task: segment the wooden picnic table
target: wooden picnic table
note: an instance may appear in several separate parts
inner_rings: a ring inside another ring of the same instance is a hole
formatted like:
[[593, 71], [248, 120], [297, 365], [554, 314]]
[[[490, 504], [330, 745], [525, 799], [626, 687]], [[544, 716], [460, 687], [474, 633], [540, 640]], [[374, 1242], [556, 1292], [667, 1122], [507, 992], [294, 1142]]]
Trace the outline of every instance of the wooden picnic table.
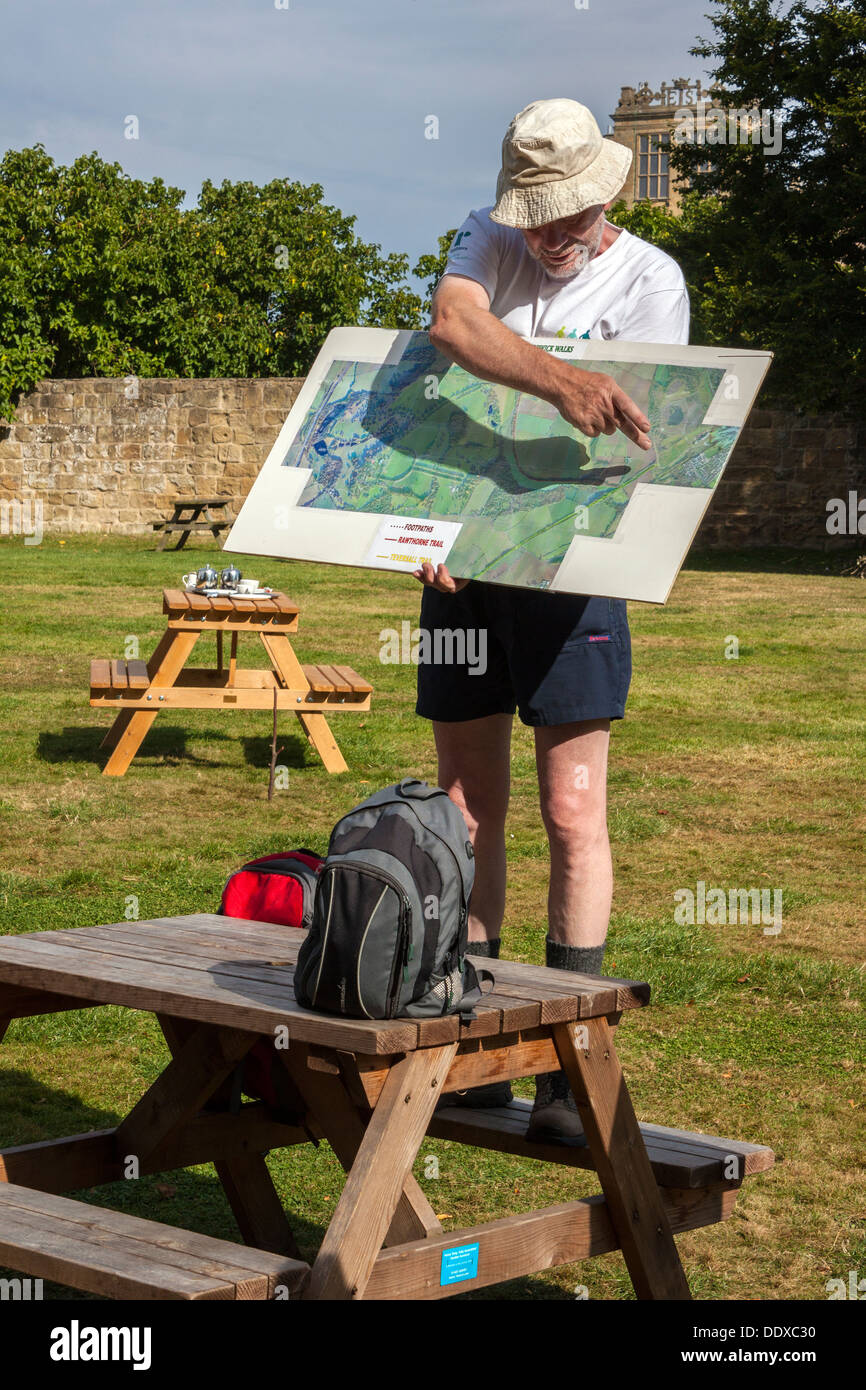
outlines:
[[153, 529], [162, 533], [158, 549], [163, 551], [171, 533], [180, 532], [175, 550], [183, 548], [190, 534], [210, 532], [217, 541], [221, 531], [233, 524], [228, 516], [214, 517], [211, 510], [224, 511], [231, 501], [230, 497], [198, 497], [175, 500], [172, 516], [168, 519], [154, 522]]
[[[0, 1039], [13, 1018], [109, 1003], [155, 1013], [172, 1055], [163, 1072], [115, 1128], [0, 1150], [0, 1183], [10, 1184], [0, 1202], [0, 1262], [103, 1292], [133, 1286], [174, 1290], [153, 1297], [273, 1297], [275, 1278], [308, 1299], [432, 1299], [483, 1287], [620, 1248], [639, 1298], [687, 1299], [689, 1291], [673, 1236], [730, 1216], [743, 1178], [772, 1164], [773, 1154], [760, 1146], [638, 1123], [613, 1041], [622, 1012], [647, 1004], [650, 988], [643, 982], [584, 976], [497, 960], [494, 986], [468, 1024], [453, 1016], [424, 1020], [356, 1020], [309, 1012], [293, 999], [293, 971], [303, 932], [208, 914], [0, 937]], [[602, 1194], [446, 1233], [411, 1169], [427, 1134], [597, 1171]], [[132, 1154], [142, 1174], [213, 1162], [250, 1252], [224, 1241], [215, 1253], [200, 1236], [107, 1212], [98, 1257], [93, 1245], [101, 1209], [52, 1195], [119, 1180]], [[443, 1094], [485, 1082], [546, 1072], [561, 1065], [568, 1076], [586, 1130], [587, 1144], [569, 1147], [531, 1145], [521, 1136], [522, 1109], [507, 1106], [506, 1123], [497, 1125], [489, 1112], [435, 1107]], [[349, 1175], [311, 1270], [298, 1258], [289, 1220], [264, 1163], [265, 1152], [325, 1137]], [[262, 1035], [272, 1041], [288, 1085], [294, 1113], [273, 1112], [262, 1102], [232, 1102], [232, 1074]], [[141, 1271], [150, 1226], [156, 1229], [145, 1278]], [[237, 1268], [276, 1257], [284, 1265]]]
[[[167, 629], [149, 661], [93, 659], [90, 671], [90, 706], [116, 710], [116, 717], [100, 745], [111, 751], [102, 775], [123, 776], [157, 715], [167, 709], [222, 709], [271, 710], [292, 711], [297, 717], [309, 741], [330, 773], [344, 772], [348, 767], [325, 717], [326, 713], [364, 713], [370, 706], [372, 686], [347, 665], [301, 665], [288, 638], [299, 628], [299, 606], [284, 593], [209, 597], [191, 590], [163, 590], [163, 611], [168, 617]], [[258, 635], [268, 656], [270, 668], [251, 670], [237, 666], [238, 639], [243, 635]], [[191, 668], [186, 664], [201, 636], [216, 637], [216, 664], [212, 667]], [[224, 636], [231, 640], [227, 664], [224, 659]]]

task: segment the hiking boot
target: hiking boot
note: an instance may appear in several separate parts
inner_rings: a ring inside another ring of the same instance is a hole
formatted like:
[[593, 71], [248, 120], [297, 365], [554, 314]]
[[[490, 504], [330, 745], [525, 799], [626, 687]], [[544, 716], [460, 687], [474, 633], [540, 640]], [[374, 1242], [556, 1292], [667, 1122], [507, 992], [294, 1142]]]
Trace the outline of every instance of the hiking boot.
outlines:
[[558, 1071], [538, 1075], [536, 1079], [536, 1096], [525, 1137], [530, 1142], [563, 1144], [578, 1147], [585, 1145], [586, 1140], [578, 1109], [565, 1073]]
[[437, 1103], [436, 1109], [443, 1109], [449, 1106], [455, 1106], [479, 1108], [491, 1108], [509, 1105], [513, 1099], [510, 1083], [505, 1080], [476, 1086], [463, 1091], [445, 1093]]

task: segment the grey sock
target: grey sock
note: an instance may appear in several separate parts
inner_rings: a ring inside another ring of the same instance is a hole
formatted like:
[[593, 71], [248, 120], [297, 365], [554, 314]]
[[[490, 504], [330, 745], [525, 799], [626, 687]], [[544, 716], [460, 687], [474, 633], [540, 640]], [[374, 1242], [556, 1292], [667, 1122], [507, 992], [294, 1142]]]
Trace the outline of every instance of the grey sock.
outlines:
[[[606, 943], [590, 947], [573, 946], [555, 941], [548, 936], [545, 943], [546, 949], [546, 965], [552, 968], [587, 974], [600, 974]], [[565, 1075], [562, 1071], [547, 1074], [549, 1078], [545, 1093], [551, 1100], [567, 1102], [570, 1106], [574, 1106], [569, 1084]]]
[[500, 950], [501, 938], [476, 942], [471, 940], [467, 944], [467, 954], [498, 959]]
[[555, 941], [546, 937], [546, 966], [553, 968], [588, 974], [600, 974], [605, 948], [605, 943], [591, 947], [573, 946]]

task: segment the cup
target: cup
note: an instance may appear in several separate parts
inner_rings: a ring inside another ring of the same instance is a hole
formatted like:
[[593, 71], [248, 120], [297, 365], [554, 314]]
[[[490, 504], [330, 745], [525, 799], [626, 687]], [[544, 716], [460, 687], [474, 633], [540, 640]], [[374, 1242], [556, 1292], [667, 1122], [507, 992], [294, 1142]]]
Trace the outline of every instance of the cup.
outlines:
[[249, 594], [258, 593], [260, 588], [259, 581], [255, 579], [241, 579], [237, 586], [238, 593]]
[[195, 589], [197, 582], [197, 573], [190, 573], [182, 576], [182, 580], [186, 589]]

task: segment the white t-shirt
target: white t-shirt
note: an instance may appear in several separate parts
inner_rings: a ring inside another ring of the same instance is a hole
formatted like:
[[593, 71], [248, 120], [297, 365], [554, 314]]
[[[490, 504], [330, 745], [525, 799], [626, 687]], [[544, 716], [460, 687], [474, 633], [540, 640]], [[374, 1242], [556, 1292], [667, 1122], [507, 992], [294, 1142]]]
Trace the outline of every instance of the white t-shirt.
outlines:
[[622, 229], [608, 249], [593, 258], [580, 273], [568, 280], [554, 280], [529, 253], [521, 231], [489, 220], [490, 207], [471, 212], [452, 242], [444, 272], [465, 276], [480, 283], [489, 295], [491, 312], [521, 338], [548, 337], [609, 339], [687, 345], [689, 328], [689, 300], [684, 278], [676, 262], [662, 250]]

